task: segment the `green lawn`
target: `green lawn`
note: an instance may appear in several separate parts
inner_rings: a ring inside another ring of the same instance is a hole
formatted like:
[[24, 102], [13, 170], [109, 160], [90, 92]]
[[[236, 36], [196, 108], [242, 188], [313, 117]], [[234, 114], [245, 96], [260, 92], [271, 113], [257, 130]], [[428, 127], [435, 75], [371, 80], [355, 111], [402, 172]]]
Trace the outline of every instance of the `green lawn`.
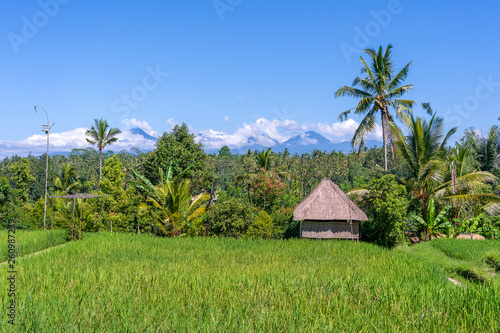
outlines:
[[[341, 241], [316, 241], [295, 239], [287, 241], [197, 238], [157, 238], [146, 235], [100, 233], [19, 261], [18, 266], [17, 323], [14, 331], [31, 332], [165, 332], [169, 331], [234, 332], [329, 332], [394, 332], [409, 331], [432, 332], [499, 332], [500, 289], [497, 284], [469, 282], [461, 289], [448, 281], [446, 267], [425, 258], [424, 251], [442, 252], [426, 243], [420, 252], [419, 245], [409, 249], [388, 251], [370, 244]], [[3, 310], [7, 304], [6, 291], [0, 293]], [[9, 331], [13, 328], [2, 320], [0, 331]], [[1, 289], [7, 290], [6, 280], [2, 278]]]
[[[35, 231], [30, 231], [16, 230], [15, 234], [9, 233], [15, 237], [19, 249], [19, 253], [22, 257], [45, 249], [50, 246], [50, 230], [42, 231], [43, 230]], [[1, 241], [0, 250], [0, 262], [8, 261], [8, 234], [7, 230], [0, 230], [0, 237]], [[66, 230], [53, 230], [53, 238], [52, 242], [53, 246], [59, 245], [65, 242]], [[16, 250], [16, 257], [17, 255], [17, 248]]]

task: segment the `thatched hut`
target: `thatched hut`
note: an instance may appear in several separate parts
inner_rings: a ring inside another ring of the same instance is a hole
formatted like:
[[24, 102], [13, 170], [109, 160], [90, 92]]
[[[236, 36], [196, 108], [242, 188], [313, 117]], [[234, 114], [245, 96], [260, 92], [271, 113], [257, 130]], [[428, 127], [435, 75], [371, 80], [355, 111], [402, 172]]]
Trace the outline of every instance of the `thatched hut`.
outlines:
[[297, 221], [302, 220], [301, 237], [306, 238], [333, 239], [344, 239], [359, 240], [360, 231], [360, 221], [368, 220], [366, 214], [356, 206], [337, 185], [327, 178], [324, 178], [319, 184], [295, 209], [293, 215], [293, 219]]

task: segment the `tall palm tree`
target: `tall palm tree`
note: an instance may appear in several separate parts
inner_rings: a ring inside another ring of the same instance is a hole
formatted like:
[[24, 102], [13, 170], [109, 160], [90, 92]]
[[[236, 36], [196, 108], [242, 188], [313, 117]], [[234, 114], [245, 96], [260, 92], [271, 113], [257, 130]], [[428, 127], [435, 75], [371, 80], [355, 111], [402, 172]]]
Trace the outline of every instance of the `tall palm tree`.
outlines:
[[64, 195], [71, 194], [81, 186], [81, 184], [77, 177], [77, 171], [76, 166], [70, 163], [63, 163], [60, 173], [54, 173], [52, 179], [52, 185], [55, 189], [55, 190]]
[[95, 124], [91, 128], [91, 129], [86, 131], [87, 141], [92, 144], [97, 146], [99, 153], [99, 180], [103, 179], [102, 178], [102, 151], [107, 145], [117, 141], [118, 139], [116, 136], [122, 132], [119, 129], [115, 128], [108, 129], [109, 126], [107, 120], [99, 119], [95, 119]]
[[[359, 146], [360, 151], [364, 145], [364, 139], [366, 135], [374, 131], [376, 127], [376, 119], [377, 113], [380, 113], [383, 138], [384, 154], [384, 170], [387, 171], [387, 145], [388, 135], [390, 140], [390, 134], [388, 130], [388, 124], [393, 122], [393, 118], [389, 111], [389, 107], [393, 108], [396, 112], [398, 118], [403, 112], [411, 109], [414, 105], [415, 101], [400, 98], [406, 93], [413, 89], [413, 84], [402, 85], [408, 75], [411, 62], [407, 64], [394, 76], [394, 70], [391, 51], [393, 46], [389, 44], [385, 50], [380, 45], [378, 52], [373, 49], [367, 49], [363, 51], [371, 58], [369, 66], [361, 56], [360, 59], [363, 65], [361, 72], [365, 77], [356, 77], [351, 86], [345, 86], [337, 90], [335, 93], [336, 98], [347, 96], [359, 99], [358, 105], [354, 108], [345, 111], [339, 115], [339, 120], [346, 120], [349, 114], [353, 109], [356, 114], [365, 115], [355, 132], [351, 143], [354, 149]], [[423, 105], [429, 112], [430, 108], [429, 104], [425, 103]]]

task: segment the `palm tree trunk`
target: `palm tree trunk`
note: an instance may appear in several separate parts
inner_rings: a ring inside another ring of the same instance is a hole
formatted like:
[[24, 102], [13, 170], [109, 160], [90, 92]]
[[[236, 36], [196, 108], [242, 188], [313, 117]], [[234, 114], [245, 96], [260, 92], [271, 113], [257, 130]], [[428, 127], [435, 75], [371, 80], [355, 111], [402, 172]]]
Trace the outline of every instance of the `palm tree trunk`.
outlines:
[[99, 151], [99, 179], [101, 182], [102, 176], [102, 148], [100, 148]]
[[384, 157], [384, 170], [386, 171], [388, 170], [387, 163], [387, 147], [386, 140], [387, 142], [386, 133], [386, 129], [385, 114], [385, 110], [382, 110], [381, 115], [382, 126], [383, 136]]

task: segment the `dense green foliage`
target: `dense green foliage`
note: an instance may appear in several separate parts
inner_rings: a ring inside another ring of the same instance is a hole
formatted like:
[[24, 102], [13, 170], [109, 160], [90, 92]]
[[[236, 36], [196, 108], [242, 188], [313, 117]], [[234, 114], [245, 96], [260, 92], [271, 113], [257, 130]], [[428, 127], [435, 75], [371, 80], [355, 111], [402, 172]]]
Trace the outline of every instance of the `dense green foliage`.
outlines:
[[182, 124], [181, 126], [177, 125], [174, 126], [171, 133], [165, 133], [157, 140], [155, 150], [149, 153], [144, 164], [144, 174], [146, 178], [150, 180], [153, 184], [157, 184], [160, 178], [158, 172], [159, 169], [167, 170], [170, 163], [172, 163], [174, 175], [188, 169], [185, 174], [186, 177], [195, 180], [199, 179], [198, 186], [206, 186], [206, 182], [204, 182], [203, 175], [202, 170], [205, 170], [207, 156], [203, 150], [203, 146], [199, 143], [195, 142], [194, 134], [190, 133], [186, 124]]
[[[325, 332], [332, 331], [371, 331], [394, 332], [406, 331], [493, 332], [500, 330], [498, 319], [500, 290], [494, 285], [466, 282], [466, 288], [460, 288], [447, 281], [443, 268], [422, 258], [418, 254], [387, 250], [365, 243], [334, 241], [330, 242], [294, 240], [283, 241], [192, 238], [163, 238], [125, 234], [107, 233], [90, 236], [36, 256], [20, 260], [18, 264], [18, 310], [16, 329], [23, 332], [65, 331], [112, 332], [134, 331], [143, 332], [166, 331], [222, 331], [226, 332], [265, 331]], [[0, 330], [4, 332], [11, 330], [6, 321], [0, 321]], [[7, 295], [2, 292], [0, 300], [2, 308], [6, 307]], [[0, 288], [5, 291], [7, 281], [2, 279]], [[413, 247], [418, 252], [420, 245]]]
[[368, 183], [367, 192], [363, 195], [361, 203], [363, 208], [366, 210], [370, 220], [362, 223], [362, 229], [361, 231], [362, 239], [387, 247], [393, 247], [405, 242], [405, 237], [404, 232], [406, 228], [405, 217], [407, 213], [409, 200], [407, 192], [405, 187], [397, 183], [393, 175], [387, 175], [379, 179], [375, 178]]

